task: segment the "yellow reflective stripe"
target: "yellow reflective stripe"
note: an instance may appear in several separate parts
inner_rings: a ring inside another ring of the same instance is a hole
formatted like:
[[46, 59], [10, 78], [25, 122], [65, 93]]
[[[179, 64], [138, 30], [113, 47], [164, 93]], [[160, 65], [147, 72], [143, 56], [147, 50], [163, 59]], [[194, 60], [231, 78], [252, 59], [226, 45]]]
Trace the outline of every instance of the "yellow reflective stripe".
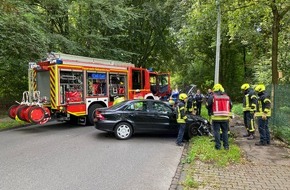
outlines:
[[255, 130], [254, 120], [252, 118], [250, 122], [250, 127], [249, 132], [254, 132]]
[[187, 120], [187, 116], [186, 116], [182, 118], [181, 117], [180, 110], [183, 110], [185, 108], [183, 107], [181, 108], [177, 107], [178, 114], [177, 123], [186, 123], [185, 120], [186, 118]]
[[231, 118], [227, 116], [216, 116], [212, 115], [211, 119], [214, 120], [218, 121], [219, 120], [228, 120]]
[[258, 117], [263, 116], [265, 113], [266, 115], [266, 116], [270, 117], [271, 115], [271, 109], [270, 111], [266, 113], [262, 112], [257, 112], [254, 114]]
[[245, 108], [243, 108], [243, 111], [251, 111], [253, 110], [249, 107]]
[[[252, 103], [250, 106], [250, 99], [253, 99], [257, 97], [254, 95], [253, 94], [250, 98], [248, 93], [246, 96], [245, 94], [245, 101], [246, 99], [245, 104], [243, 108], [243, 111], [255, 111], [256, 109], [256, 104]], [[252, 108], [253, 107], [255, 108]]]
[[245, 106], [246, 108], [249, 107], [249, 94], [245, 95], [246, 103], [245, 101]]
[[251, 98], [252, 99], [257, 98], [257, 96], [256, 95], [252, 95]]

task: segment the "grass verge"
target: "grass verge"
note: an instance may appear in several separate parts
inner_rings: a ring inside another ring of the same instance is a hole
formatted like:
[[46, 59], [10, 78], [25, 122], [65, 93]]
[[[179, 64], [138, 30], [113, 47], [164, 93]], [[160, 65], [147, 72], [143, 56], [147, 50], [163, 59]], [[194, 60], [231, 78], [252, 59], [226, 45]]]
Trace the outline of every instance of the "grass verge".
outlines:
[[214, 147], [214, 143], [211, 138], [202, 136], [203, 137], [196, 137], [191, 139], [189, 143], [189, 147], [188, 154], [184, 162], [185, 163], [189, 164], [188, 170], [187, 170], [185, 179], [182, 183], [184, 189], [192, 189], [197, 188], [202, 184], [194, 179], [193, 176], [195, 168], [194, 165], [196, 160], [199, 160], [204, 163], [208, 163], [216, 167], [225, 167], [232, 164], [237, 164], [243, 161], [242, 153], [238, 145], [234, 144], [234, 140], [231, 136], [229, 139], [230, 149], [228, 150], [216, 150]]
[[0, 131], [6, 129], [15, 128], [20, 126], [27, 125], [27, 122], [22, 121], [18, 121], [8, 118], [3, 118], [1, 119], [0, 120]]

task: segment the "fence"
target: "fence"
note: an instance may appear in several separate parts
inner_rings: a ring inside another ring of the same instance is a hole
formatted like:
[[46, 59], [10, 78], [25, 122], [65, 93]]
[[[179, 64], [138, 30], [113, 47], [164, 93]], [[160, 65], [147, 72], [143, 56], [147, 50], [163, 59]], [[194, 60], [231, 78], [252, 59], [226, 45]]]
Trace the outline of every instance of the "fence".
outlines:
[[[272, 130], [275, 136], [286, 141], [290, 144], [290, 84], [285, 84], [287, 85], [278, 85], [274, 88], [270, 87], [269, 89], [271, 88], [272, 102], [272, 116], [270, 120], [270, 127]], [[267, 89], [268, 93], [270, 90]]]

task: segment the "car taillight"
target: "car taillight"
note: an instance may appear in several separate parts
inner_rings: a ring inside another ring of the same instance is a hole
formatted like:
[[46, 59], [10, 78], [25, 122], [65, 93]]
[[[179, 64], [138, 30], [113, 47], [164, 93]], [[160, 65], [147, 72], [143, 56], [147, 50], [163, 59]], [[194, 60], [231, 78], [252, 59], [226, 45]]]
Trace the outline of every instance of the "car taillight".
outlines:
[[104, 120], [105, 119], [103, 115], [101, 113], [97, 113], [96, 116], [97, 119], [100, 120]]
[[97, 111], [96, 109], [95, 114], [95, 119], [100, 120], [104, 120], [105, 118], [98, 109]]

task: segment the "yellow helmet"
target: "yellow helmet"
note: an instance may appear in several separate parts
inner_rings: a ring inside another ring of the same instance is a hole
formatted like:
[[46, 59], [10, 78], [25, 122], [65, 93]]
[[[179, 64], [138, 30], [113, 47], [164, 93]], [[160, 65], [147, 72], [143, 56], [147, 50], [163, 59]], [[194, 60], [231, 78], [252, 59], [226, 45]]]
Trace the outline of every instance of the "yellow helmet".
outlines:
[[241, 86], [241, 90], [246, 90], [250, 88], [250, 85], [247, 83], [246, 83]]
[[256, 86], [254, 90], [257, 92], [261, 92], [265, 91], [265, 85], [261, 84], [260, 84]]
[[186, 100], [184, 99], [188, 98], [187, 94], [183, 93], [182, 92], [179, 96], [180, 101], [181, 100]]
[[219, 91], [223, 92], [224, 90], [224, 89], [221, 84], [218, 83], [213, 86], [213, 90], [214, 92]]
[[125, 97], [119, 97], [115, 99], [113, 103], [113, 105], [117, 104], [124, 101], [125, 99]]
[[169, 99], [169, 103], [172, 107], [175, 103], [173, 99]]

